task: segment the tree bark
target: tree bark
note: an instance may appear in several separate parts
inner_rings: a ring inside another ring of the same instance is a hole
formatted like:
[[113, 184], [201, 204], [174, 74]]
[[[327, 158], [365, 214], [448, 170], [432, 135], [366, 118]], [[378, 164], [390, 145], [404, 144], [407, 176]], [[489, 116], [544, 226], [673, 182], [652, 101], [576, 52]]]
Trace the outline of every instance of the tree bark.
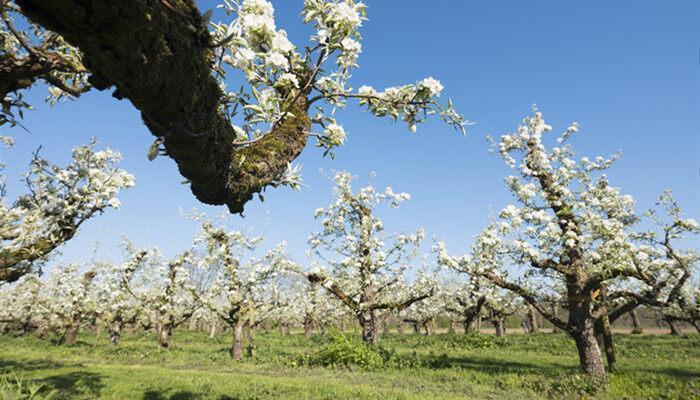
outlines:
[[364, 342], [372, 345], [376, 344], [378, 339], [377, 330], [376, 318], [373, 311], [370, 310], [360, 315], [360, 323], [362, 327], [363, 333], [363, 340]]
[[76, 343], [79, 331], [79, 326], [77, 325], [71, 325], [66, 329], [64, 342], [63, 343], [68, 346], [74, 345]]
[[115, 346], [117, 346], [119, 343], [121, 332], [122, 326], [122, 322], [118, 320], [113, 322], [112, 322], [109, 327], [109, 339], [110, 345]]
[[243, 323], [237, 321], [233, 326], [233, 337], [232, 346], [230, 350], [230, 355], [233, 359], [238, 360], [242, 359], [243, 351]]
[[492, 323], [495, 329], [495, 333], [496, 337], [500, 337], [505, 336], [506, 332], [506, 331], [503, 319], [499, 318], [494, 318], [496, 319], [492, 319]]
[[157, 332], [157, 338], [158, 344], [160, 348], [165, 349], [169, 348], [170, 340], [172, 333], [172, 328], [169, 326], [161, 326], [159, 330]]
[[664, 315], [663, 319], [668, 325], [671, 331], [670, 334], [674, 336], [680, 336], [681, 332], [678, 326], [676, 320], [671, 317]]
[[418, 323], [416, 322], [412, 323], [412, 325], [414, 334], [419, 335], [420, 333], [420, 328]]
[[[114, 97], [128, 99], [141, 113], [143, 121], [153, 135], [162, 139], [168, 156], [174, 159], [182, 175], [189, 180], [193, 194], [202, 202], [215, 205], [226, 204], [232, 213], [241, 213], [246, 202], [272, 182], [303, 149], [309, 134], [310, 122], [308, 115], [307, 93], [302, 93], [293, 104], [286, 105], [292, 115], [276, 126], [262, 139], [244, 148], [234, 148], [235, 133], [230, 121], [219, 109], [223, 93], [212, 74], [212, 63], [215, 57], [207, 25], [193, 0], [137, 0], [125, 1], [103, 0], [17, 0], [24, 14], [31, 20], [61, 35], [84, 53], [84, 63], [91, 73], [89, 80], [95, 89], [104, 90], [115, 85]], [[309, 78], [300, 76], [300, 82]]]
[[425, 335], [428, 336], [432, 336], [434, 332], [434, 330], [433, 321], [431, 320], [424, 322], [424, 327]]
[[609, 370], [613, 371], [617, 370], [616, 358], [613, 337], [608, 316], [606, 315], [596, 320], [595, 325], [596, 336], [599, 348], [604, 349]]
[[528, 333], [538, 333], [539, 331], [538, 323], [536, 317], [536, 313], [534, 308], [531, 304], [527, 303], [527, 312], [526, 312], [528, 327]]
[[212, 339], [215, 337], [217, 328], [217, 324], [216, 321], [212, 321], [210, 328], [209, 335], [210, 339]]
[[628, 313], [631, 319], [631, 320], [633, 327], [631, 334], [641, 334], [643, 333], [643, 329], [640, 323], [636, 310], [633, 310]]
[[[571, 335], [575, 341], [577, 347], [581, 369], [585, 373], [590, 376], [603, 380], [607, 379], [603, 362], [594, 329], [594, 322], [591, 313], [590, 301], [574, 301], [569, 303], [569, 324], [572, 328]], [[571, 295], [568, 297], [572, 298], [575, 296]]]
[[313, 335], [313, 321], [311, 316], [307, 315], [304, 320], [304, 335], [306, 339], [310, 339]]

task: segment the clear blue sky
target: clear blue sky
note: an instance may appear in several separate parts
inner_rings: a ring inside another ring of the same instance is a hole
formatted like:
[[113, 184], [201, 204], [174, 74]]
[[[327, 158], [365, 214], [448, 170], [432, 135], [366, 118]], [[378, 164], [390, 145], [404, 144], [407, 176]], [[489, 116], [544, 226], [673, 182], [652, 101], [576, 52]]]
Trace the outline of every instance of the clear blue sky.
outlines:
[[[463, 251], [487, 221], [489, 213], [513, 202], [502, 181], [509, 171], [501, 160], [488, 152], [485, 134], [499, 135], [516, 127], [535, 102], [558, 133], [572, 121], [580, 122], [582, 133], [573, 141], [579, 155], [606, 155], [622, 148], [624, 158], [608, 173], [613, 183], [634, 196], [640, 206], [649, 207], [662, 189], [672, 187], [688, 215], [700, 220], [700, 83], [698, 61], [700, 3], [696, 0], [649, 0], [565, 2], [555, 1], [367, 0], [369, 19], [362, 30], [364, 38], [360, 66], [352, 78], [355, 88], [365, 83], [379, 88], [418, 80], [431, 74], [445, 84], [443, 96], [452, 98], [460, 111], [476, 123], [464, 138], [438, 122], [420, 126], [417, 134], [411, 134], [404, 125], [377, 119], [352, 107], [338, 116], [349, 133], [348, 144], [337, 152], [337, 159], [323, 158], [312, 143], [300, 158], [308, 187], [298, 193], [285, 188], [267, 192], [264, 204], [256, 200], [247, 205], [246, 217], [236, 223], [267, 234], [270, 246], [285, 239], [296, 260], [304, 262], [308, 232], [319, 227], [312, 217], [313, 209], [329, 203], [331, 183], [318, 172], [345, 169], [359, 176], [363, 183], [370, 171], [377, 171], [377, 186], [389, 185], [414, 196], [402, 209], [383, 213], [388, 230], [413, 230], [422, 225], [429, 235], [446, 240], [453, 251]], [[63, 249], [63, 260], [89, 259], [93, 241], [99, 237], [107, 254], [119, 255], [115, 245], [123, 233], [140, 243], [156, 245], [170, 255], [190, 245], [195, 226], [179, 216], [178, 210], [197, 208], [215, 214], [224, 208], [198, 205], [168, 157], [148, 162], [145, 155], [153, 139], [141, 122], [139, 114], [127, 101], [115, 101], [108, 92], [91, 92], [76, 102], [61, 104], [52, 109], [42, 102], [47, 90], [40, 85], [28, 94], [37, 111], [27, 113], [25, 124], [33, 133], [11, 132], [18, 142], [15, 150], [0, 152], [0, 158], [8, 164], [10, 198], [23, 189], [18, 179], [36, 146], [44, 145], [43, 155], [53, 161], [67, 161], [71, 147], [85, 143], [93, 136], [124, 154], [123, 167], [136, 175], [138, 186], [122, 195], [123, 207], [86, 223], [80, 235]], [[310, 30], [300, 22], [301, 1], [276, 0], [278, 25], [287, 30], [297, 46], [305, 44]], [[216, 2], [200, 0], [201, 9], [213, 8]]]

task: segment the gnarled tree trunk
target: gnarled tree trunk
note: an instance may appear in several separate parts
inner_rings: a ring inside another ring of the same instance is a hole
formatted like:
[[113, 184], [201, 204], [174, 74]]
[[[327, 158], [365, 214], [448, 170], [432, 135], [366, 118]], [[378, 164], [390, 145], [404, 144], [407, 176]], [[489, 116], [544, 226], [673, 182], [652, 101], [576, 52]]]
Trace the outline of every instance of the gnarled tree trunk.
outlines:
[[[607, 379], [605, 369], [596, 337], [594, 327], [594, 320], [591, 314], [591, 308], [590, 301], [572, 301], [569, 305], [569, 325], [573, 328], [570, 333], [575, 341], [577, 347], [581, 369], [585, 373], [589, 375], [603, 380]], [[577, 297], [570, 294], [570, 298]]]

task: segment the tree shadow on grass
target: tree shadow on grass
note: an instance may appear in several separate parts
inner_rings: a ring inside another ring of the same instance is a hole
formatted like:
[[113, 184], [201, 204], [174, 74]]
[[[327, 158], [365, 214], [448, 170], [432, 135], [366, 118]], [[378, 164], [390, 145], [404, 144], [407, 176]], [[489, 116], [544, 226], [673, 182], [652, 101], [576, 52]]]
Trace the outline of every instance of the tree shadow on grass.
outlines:
[[[65, 367], [64, 363], [48, 360], [6, 360], [0, 359], [0, 373], [7, 372], [32, 371], [48, 369], [56, 369]], [[74, 366], [80, 366], [79, 364]]]
[[167, 393], [163, 391], [150, 390], [143, 393], [143, 400], [195, 400], [203, 398], [201, 394], [196, 393], [188, 391], [179, 391], [172, 393]]
[[97, 373], [82, 371], [73, 372], [53, 375], [36, 381], [44, 386], [49, 391], [56, 390], [56, 394], [55, 399], [74, 399], [76, 396], [89, 395], [93, 398], [98, 398], [101, 391], [104, 387], [102, 380], [103, 376]]
[[444, 356], [428, 356], [425, 361], [428, 367], [435, 369], [456, 368], [475, 371], [490, 374], [519, 373], [535, 373], [539, 375], [546, 375], [555, 376], [565, 372], [569, 372], [574, 373], [579, 372], [578, 366], [553, 362], [543, 363], [531, 363], [527, 362], [476, 357], [448, 357]]

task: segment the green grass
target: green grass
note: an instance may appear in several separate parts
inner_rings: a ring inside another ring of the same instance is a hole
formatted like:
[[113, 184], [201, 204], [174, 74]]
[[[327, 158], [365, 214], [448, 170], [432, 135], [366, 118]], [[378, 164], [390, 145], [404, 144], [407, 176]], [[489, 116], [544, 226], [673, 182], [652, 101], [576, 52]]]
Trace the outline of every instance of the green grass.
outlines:
[[[599, 388], [579, 375], [574, 343], [564, 336], [555, 334], [513, 335], [501, 338], [486, 335], [382, 336], [380, 351], [365, 348], [354, 339], [341, 343], [328, 336], [306, 340], [300, 335], [259, 334], [257, 338], [257, 357], [235, 362], [228, 357], [229, 336], [210, 339], [202, 333], [179, 331], [173, 337], [173, 347], [166, 351], [159, 351], [152, 336], [125, 336], [120, 347], [110, 348], [103, 338], [97, 343], [92, 335], [86, 334], [72, 347], [59, 346], [32, 336], [16, 337], [0, 336], [0, 373], [14, 375], [47, 392], [56, 391], [50, 399], [133, 399], [158, 400], [215, 399], [219, 400], [288, 399], [539, 399], [543, 398], [640, 399], [700, 399], [700, 336], [616, 336], [620, 371], [611, 375], [608, 387]], [[336, 362], [325, 362], [330, 357], [342, 357]]]

